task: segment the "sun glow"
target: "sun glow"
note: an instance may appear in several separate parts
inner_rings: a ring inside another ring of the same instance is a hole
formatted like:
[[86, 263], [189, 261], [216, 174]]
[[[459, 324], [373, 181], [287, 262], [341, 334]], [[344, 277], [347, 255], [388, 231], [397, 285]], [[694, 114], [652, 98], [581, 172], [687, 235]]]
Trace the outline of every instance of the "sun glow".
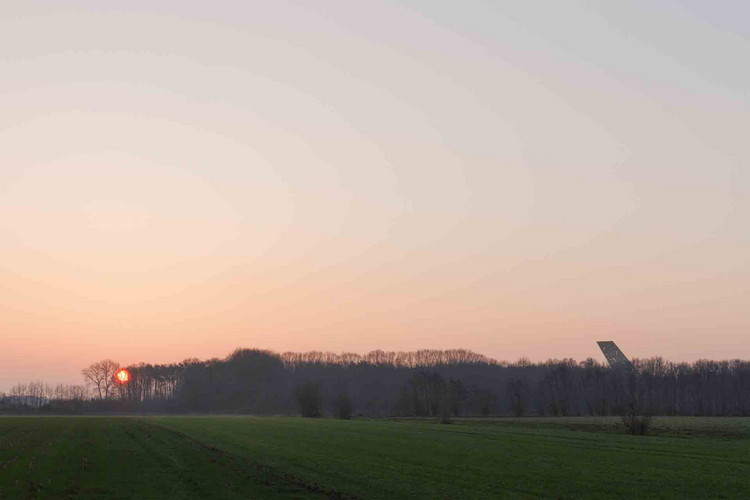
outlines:
[[119, 383], [124, 384], [128, 382], [130, 378], [130, 376], [129, 372], [125, 369], [121, 369], [115, 375], [116, 379]]

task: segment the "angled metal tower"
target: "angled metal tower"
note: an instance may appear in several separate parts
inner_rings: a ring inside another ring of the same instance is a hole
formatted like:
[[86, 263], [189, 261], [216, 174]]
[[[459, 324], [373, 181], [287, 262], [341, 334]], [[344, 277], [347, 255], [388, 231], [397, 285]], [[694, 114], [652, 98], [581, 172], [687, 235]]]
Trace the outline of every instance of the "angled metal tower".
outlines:
[[599, 346], [607, 361], [612, 369], [632, 372], [636, 371], [634, 366], [616, 345], [613, 341], [598, 341], [597, 343]]

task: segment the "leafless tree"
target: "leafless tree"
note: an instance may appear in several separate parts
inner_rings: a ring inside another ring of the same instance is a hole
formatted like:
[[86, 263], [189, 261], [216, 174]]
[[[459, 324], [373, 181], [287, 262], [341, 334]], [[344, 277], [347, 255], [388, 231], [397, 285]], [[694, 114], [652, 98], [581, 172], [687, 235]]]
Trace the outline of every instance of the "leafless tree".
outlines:
[[115, 393], [115, 374], [119, 368], [119, 364], [112, 360], [108, 359], [91, 364], [88, 368], [81, 371], [87, 383], [91, 385], [96, 389], [99, 399], [110, 399]]

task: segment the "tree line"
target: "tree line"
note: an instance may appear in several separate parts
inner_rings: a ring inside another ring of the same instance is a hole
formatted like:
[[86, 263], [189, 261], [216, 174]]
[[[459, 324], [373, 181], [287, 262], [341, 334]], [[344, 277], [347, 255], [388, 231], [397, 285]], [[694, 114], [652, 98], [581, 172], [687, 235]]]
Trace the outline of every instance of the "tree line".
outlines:
[[[579, 415], [621, 415], [635, 404], [641, 412], [657, 415], [750, 415], [750, 362], [738, 360], [724, 361], [699, 360], [693, 363], [673, 363], [658, 357], [633, 361], [636, 373], [619, 372], [591, 358], [581, 362], [569, 359], [533, 363], [523, 358], [513, 363], [497, 361], [467, 350], [399, 352], [374, 351], [365, 355], [318, 352], [280, 354], [266, 350], [237, 349], [225, 358], [204, 360], [192, 359], [170, 364], [136, 364], [125, 367], [131, 375], [128, 384], [118, 384], [112, 377], [120, 365], [110, 360], [95, 363], [82, 371], [90, 392], [74, 395], [70, 400], [84, 401], [86, 411], [199, 412], [324, 415], [346, 418], [357, 415], [449, 418], [453, 416], [524, 415], [572, 416]], [[27, 394], [20, 387], [11, 396], [0, 395], [0, 407], [10, 408], [14, 399]], [[47, 394], [51, 406], [69, 396]], [[28, 395], [40, 393], [37, 386]]]
[[86, 403], [90, 398], [87, 385], [65, 384], [50, 385], [39, 380], [27, 383], [18, 383], [11, 388], [8, 394], [0, 392], [0, 410], [6, 410], [29, 409], [36, 410], [44, 408], [59, 411], [79, 412], [84, 410]]

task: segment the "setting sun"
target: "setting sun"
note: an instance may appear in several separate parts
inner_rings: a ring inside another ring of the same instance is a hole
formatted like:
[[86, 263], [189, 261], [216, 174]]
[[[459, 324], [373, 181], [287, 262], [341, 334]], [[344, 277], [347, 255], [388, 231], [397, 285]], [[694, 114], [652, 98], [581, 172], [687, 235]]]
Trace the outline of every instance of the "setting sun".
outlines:
[[124, 384], [128, 382], [130, 378], [130, 374], [129, 373], [126, 369], [122, 369], [117, 372], [115, 376], [118, 382]]

